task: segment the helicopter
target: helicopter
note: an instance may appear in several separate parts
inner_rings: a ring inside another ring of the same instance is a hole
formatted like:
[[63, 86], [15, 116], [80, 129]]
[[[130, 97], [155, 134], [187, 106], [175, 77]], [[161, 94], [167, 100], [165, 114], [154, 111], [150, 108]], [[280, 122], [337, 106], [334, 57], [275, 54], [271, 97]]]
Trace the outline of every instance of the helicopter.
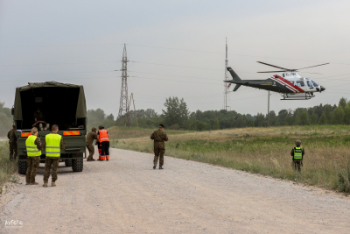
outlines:
[[265, 80], [242, 80], [235, 72], [231, 67], [227, 67], [227, 69], [230, 73], [233, 79], [231, 80], [226, 80], [223, 82], [230, 83], [228, 89], [232, 83], [237, 84], [232, 91], [237, 91], [241, 85], [250, 87], [257, 88], [280, 93], [282, 96], [282, 100], [308, 100], [316, 96], [313, 93], [325, 91], [325, 88], [309, 78], [302, 77], [296, 72], [302, 69], [312, 68], [329, 64], [330, 63], [326, 63], [297, 69], [289, 69], [259, 61], [256, 62], [282, 70], [277, 71], [271, 71], [257, 72], [260, 73], [273, 73], [278, 72], [278, 74], [274, 74], [269, 78]]

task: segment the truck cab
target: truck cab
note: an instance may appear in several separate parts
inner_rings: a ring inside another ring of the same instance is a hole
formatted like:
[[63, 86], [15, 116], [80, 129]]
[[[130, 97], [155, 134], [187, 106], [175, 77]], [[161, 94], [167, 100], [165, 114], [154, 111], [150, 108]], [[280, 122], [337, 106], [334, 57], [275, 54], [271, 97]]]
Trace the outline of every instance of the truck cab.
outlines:
[[[45, 140], [45, 136], [51, 132], [50, 127], [55, 124], [60, 128], [58, 134], [62, 135], [63, 139], [66, 143], [65, 149], [61, 150], [61, 154], [60, 161], [64, 161], [66, 166], [71, 166], [74, 172], [81, 172], [83, 169], [83, 155], [85, 151], [86, 119], [86, 104], [83, 86], [77, 85], [60, 83], [52, 81], [53, 82], [34, 83], [30, 83], [26, 86], [20, 87], [16, 89], [15, 101], [13, 111], [14, 119], [14, 123], [16, 127], [16, 131], [18, 152], [18, 170], [20, 174], [25, 174], [27, 167], [27, 155], [25, 143], [26, 139], [31, 133], [32, 127], [37, 127], [39, 131], [38, 136], [42, 142]], [[43, 148], [40, 162], [45, 162], [45, 150]]]

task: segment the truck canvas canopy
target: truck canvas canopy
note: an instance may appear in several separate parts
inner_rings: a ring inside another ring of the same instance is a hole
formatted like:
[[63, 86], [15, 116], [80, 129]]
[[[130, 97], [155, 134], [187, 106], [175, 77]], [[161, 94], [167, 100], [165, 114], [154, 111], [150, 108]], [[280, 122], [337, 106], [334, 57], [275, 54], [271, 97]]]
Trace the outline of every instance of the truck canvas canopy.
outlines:
[[25, 86], [16, 88], [16, 91], [14, 107], [14, 119], [18, 129], [29, 129], [35, 121], [34, 118], [34, 113], [39, 110], [45, 118], [45, 121], [51, 125], [56, 124], [62, 129], [81, 128], [85, 128], [86, 118], [87, 113], [86, 110], [86, 101], [83, 86], [79, 85], [68, 84], [51, 81], [50, 82], [36, 83], [29, 83]]

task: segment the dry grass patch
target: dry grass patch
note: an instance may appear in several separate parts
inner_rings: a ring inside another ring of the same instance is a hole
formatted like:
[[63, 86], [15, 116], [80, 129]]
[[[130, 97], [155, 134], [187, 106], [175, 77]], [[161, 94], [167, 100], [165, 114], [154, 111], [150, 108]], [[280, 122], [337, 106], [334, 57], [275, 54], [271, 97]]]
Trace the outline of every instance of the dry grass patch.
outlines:
[[[350, 126], [308, 126], [304, 127], [287, 127], [253, 128], [235, 129], [201, 132], [189, 132], [181, 134], [174, 134], [168, 133], [169, 139], [167, 146], [166, 155], [184, 159], [198, 161], [261, 174], [301, 182], [306, 184], [319, 186], [324, 188], [335, 189], [339, 191], [350, 192], [350, 153], [349, 149], [350, 145]], [[152, 153], [153, 151], [153, 144], [148, 135], [145, 137], [112, 140], [112, 146], [119, 148]], [[293, 170], [292, 165], [292, 160], [290, 153], [296, 139], [301, 139], [306, 151], [304, 162], [301, 175]]]
[[17, 170], [17, 165], [15, 161], [10, 161], [9, 158], [9, 147], [7, 142], [0, 142], [0, 194], [4, 193], [3, 192], [3, 186], [6, 182], [10, 181], [11, 182], [18, 182], [18, 177], [14, 174]]

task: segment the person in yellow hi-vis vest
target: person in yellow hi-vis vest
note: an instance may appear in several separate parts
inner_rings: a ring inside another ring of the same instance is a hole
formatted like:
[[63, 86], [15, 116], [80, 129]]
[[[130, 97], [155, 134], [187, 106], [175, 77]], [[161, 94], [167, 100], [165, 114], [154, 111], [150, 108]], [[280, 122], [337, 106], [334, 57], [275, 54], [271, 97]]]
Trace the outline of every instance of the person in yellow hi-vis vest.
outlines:
[[36, 185], [39, 183], [35, 182], [35, 178], [39, 164], [40, 164], [40, 158], [41, 154], [42, 146], [40, 139], [36, 136], [38, 136], [38, 129], [34, 126], [31, 131], [31, 135], [27, 138], [25, 144], [26, 144], [27, 156], [27, 162], [26, 181], [26, 185]]
[[47, 187], [48, 185], [48, 180], [50, 176], [51, 164], [52, 166], [52, 186], [56, 186], [55, 182], [57, 179], [57, 170], [59, 162], [60, 156], [60, 150], [65, 148], [65, 143], [62, 137], [62, 136], [57, 133], [59, 129], [57, 125], [53, 125], [52, 128], [52, 133], [46, 135], [44, 145], [46, 152], [45, 170], [44, 177], [44, 183], [43, 187]]
[[301, 142], [302, 141], [298, 140], [295, 142], [296, 146], [291, 151], [291, 156], [293, 157], [293, 161], [294, 169], [298, 171], [299, 172], [301, 172], [301, 166], [303, 165], [303, 161], [305, 153], [305, 149], [301, 147]]

